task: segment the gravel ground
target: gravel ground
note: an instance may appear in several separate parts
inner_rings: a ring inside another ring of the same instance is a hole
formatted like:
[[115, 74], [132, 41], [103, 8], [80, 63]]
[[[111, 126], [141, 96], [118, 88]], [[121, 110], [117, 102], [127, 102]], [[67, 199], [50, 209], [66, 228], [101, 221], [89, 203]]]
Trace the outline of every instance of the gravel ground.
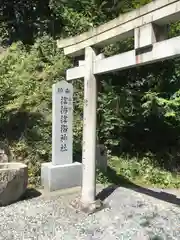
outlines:
[[[74, 239], [82, 240], [110, 240], [125, 239], [140, 240], [151, 239], [155, 240], [166, 239], [180, 239], [180, 209], [178, 205], [180, 203], [174, 194], [176, 192], [168, 192], [172, 195], [162, 194], [156, 194], [156, 199], [147, 195], [159, 190], [150, 190], [143, 194], [135, 190], [118, 187], [105, 200], [111, 207], [89, 216], [81, 212], [77, 213], [69, 204], [78, 195], [77, 191], [70, 194], [54, 193], [49, 196], [45, 195], [31, 199], [22, 201], [0, 209], [0, 240], [33, 240], [76, 240]], [[168, 198], [170, 202], [174, 202], [177, 204], [168, 203], [157, 198], [158, 197]]]

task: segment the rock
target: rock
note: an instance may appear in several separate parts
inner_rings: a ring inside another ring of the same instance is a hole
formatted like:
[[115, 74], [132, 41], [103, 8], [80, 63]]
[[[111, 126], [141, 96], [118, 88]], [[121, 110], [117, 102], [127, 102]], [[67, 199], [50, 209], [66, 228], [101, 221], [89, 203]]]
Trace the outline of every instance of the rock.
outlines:
[[7, 144], [6, 144], [2, 142], [0, 142], [0, 163], [3, 163], [12, 161], [12, 155], [10, 150]]
[[25, 192], [27, 187], [28, 179], [28, 170], [26, 165], [22, 163], [19, 163], [14, 162], [10, 163], [0, 163], [0, 206], [4, 206], [12, 203], [20, 199], [20, 198]]
[[107, 154], [105, 146], [101, 144], [102, 145], [98, 144], [96, 147], [96, 165], [101, 171], [106, 172], [107, 170]]
[[5, 153], [4, 149], [0, 149], [0, 162], [3, 163], [8, 162], [8, 157]]

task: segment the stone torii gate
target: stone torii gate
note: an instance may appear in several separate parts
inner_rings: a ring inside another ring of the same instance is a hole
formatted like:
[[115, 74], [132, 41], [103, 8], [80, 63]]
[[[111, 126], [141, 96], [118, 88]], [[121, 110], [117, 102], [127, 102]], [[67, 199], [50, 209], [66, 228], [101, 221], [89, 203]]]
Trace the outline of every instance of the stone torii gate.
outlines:
[[[80, 35], [66, 39], [57, 41], [58, 48], [64, 48], [64, 54], [74, 57], [85, 55], [84, 61], [79, 61], [79, 66], [67, 70], [66, 75], [67, 82], [68, 81], [81, 78], [84, 78], [84, 107], [83, 140], [83, 157], [82, 161], [83, 165], [82, 193], [81, 200], [84, 205], [91, 205], [95, 200], [96, 189], [95, 186], [95, 163], [96, 133], [97, 83], [96, 75], [102, 74], [148, 64], [159, 61], [176, 57], [180, 55], [180, 36], [168, 39], [168, 33], [167, 28], [168, 24], [180, 20], [180, 0], [156, 0], [138, 9], [121, 15], [117, 18], [107, 23]], [[134, 49], [120, 54], [105, 58], [102, 54], [98, 55], [96, 50], [103, 47], [108, 44], [118, 42], [129, 37], [134, 37]]]

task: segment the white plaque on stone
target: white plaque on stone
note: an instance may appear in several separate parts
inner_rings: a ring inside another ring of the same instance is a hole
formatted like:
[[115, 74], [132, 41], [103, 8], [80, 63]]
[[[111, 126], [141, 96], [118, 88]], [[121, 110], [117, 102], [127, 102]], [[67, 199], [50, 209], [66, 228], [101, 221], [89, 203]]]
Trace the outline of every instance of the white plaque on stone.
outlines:
[[61, 81], [53, 85], [52, 90], [52, 164], [54, 165], [58, 165], [71, 164], [72, 162], [73, 153], [72, 149], [73, 143], [73, 131], [72, 127], [73, 121], [73, 85], [65, 81]]

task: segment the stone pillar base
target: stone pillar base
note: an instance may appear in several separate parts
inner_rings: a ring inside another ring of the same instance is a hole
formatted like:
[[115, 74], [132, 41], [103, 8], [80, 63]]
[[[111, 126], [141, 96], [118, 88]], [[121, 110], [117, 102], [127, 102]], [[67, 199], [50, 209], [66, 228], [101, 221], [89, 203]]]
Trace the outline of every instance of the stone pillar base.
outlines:
[[70, 188], [78, 186], [81, 186], [82, 180], [82, 164], [77, 162], [71, 164], [63, 165], [52, 165], [51, 161], [47, 163], [43, 163], [41, 166], [41, 184], [44, 188], [45, 191], [49, 191], [50, 192], [63, 189]]
[[82, 211], [83, 212], [89, 215], [90, 215], [99, 211], [100, 211], [105, 208], [109, 208], [109, 206], [101, 201], [100, 199], [96, 200], [93, 202], [86, 205], [85, 205], [81, 202], [81, 198], [77, 198], [71, 202], [71, 206], [78, 212]]

